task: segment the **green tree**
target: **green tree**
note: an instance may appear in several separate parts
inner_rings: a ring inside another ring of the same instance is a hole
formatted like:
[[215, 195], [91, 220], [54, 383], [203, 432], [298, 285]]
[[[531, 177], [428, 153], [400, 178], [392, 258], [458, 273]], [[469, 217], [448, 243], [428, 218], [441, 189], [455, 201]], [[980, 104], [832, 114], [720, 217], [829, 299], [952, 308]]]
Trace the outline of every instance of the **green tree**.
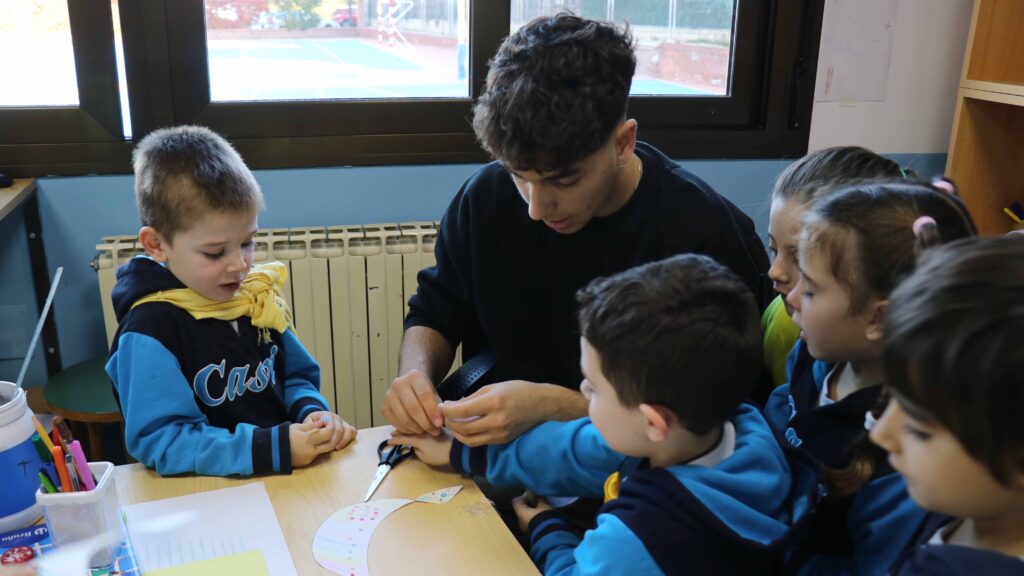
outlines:
[[286, 12], [285, 21], [285, 28], [289, 30], [304, 30], [318, 26], [320, 19], [315, 10], [321, 5], [321, 0], [278, 0], [274, 3], [280, 10]]

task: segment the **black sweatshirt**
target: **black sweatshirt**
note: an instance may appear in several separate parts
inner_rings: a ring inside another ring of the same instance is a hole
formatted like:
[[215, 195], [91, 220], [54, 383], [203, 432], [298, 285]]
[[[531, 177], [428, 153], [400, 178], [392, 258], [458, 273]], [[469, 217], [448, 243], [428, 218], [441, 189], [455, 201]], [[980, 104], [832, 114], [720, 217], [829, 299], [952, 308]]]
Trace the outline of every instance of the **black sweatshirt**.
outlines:
[[464, 359], [489, 348], [498, 359], [490, 381], [514, 379], [551, 383], [575, 389], [581, 381], [579, 340], [574, 293], [594, 279], [687, 251], [709, 255], [730, 268], [749, 285], [762, 309], [772, 294], [767, 275], [768, 259], [749, 217], [705, 183], [650, 145], [638, 143], [636, 152], [643, 162], [643, 173], [637, 189], [625, 206], [609, 216], [594, 218], [575, 234], [563, 235], [529, 218], [525, 204], [506, 169], [494, 161], [471, 176], [454, 198], [444, 216], [435, 249], [437, 264], [418, 273], [418, 292], [412, 297], [405, 327], [424, 326], [438, 330], [453, 347], [462, 342]]

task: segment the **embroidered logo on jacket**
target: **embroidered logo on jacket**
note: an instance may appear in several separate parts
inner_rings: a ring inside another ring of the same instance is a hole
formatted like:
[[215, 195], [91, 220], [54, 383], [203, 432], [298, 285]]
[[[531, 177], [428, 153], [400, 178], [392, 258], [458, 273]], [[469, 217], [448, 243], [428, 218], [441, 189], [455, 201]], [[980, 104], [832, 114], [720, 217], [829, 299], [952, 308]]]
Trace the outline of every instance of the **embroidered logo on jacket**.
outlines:
[[[269, 356], [258, 364], [254, 376], [249, 377], [250, 364], [231, 368], [225, 379], [226, 361], [222, 360], [219, 364], [209, 364], [197, 372], [193, 380], [193, 386], [195, 393], [203, 403], [209, 406], [218, 406], [226, 400], [232, 401], [250, 391], [259, 393], [269, 385], [276, 385], [276, 376], [274, 370], [274, 360], [279, 348], [275, 345], [271, 347]], [[215, 384], [226, 381], [223, 390], [218, 396], [213, 396], [210, 391], [211, 383]], [[220, 377], [215, 378], [215, 374]]]
[[[796, 430], [791, 426], [786, 428], [785, 435], [786, 440], [793, 446], [797, 447], [801, 446], [803, 442], [799, 437]], [[790, 422], [794, 419], [797, 414], [796, 402], [791, 393], [788, 397], [788, 403], [790, 412], [787, 421]]]

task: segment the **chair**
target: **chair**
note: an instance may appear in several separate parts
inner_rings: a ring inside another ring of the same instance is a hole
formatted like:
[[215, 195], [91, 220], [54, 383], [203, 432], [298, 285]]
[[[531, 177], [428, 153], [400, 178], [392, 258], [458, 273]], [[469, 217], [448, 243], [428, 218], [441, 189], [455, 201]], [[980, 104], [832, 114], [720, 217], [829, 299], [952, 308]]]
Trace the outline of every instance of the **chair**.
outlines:
[[88, 431], [89, 461], [107, 460], [104, 456], [103, 424], [123, 422], [119, 406], [113, 395], [113, 387], [104, 369], [104, 358], [89, 360], [75, 364], [59, 372], [48, 381], [44, 389], [44, 397], [52, 413], [67, 420], [83, 423]]

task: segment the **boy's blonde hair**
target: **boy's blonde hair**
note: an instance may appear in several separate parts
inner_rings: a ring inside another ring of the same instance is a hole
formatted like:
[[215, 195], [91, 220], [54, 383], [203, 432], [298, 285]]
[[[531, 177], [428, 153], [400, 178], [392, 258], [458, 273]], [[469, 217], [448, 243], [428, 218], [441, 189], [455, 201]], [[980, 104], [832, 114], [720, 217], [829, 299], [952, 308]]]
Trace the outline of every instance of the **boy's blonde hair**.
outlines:
[[207, 128], [199, 126], [180, 126], [156, 130], [141, 140], [133, 152], [133, 166], [135, 177], [135, 195], [142, 224], [156, 229], [168, 242], [172, 242], [174, 235], [190, 228], [191, 224], [202, 213], [209, 210], [230, 212], [255, 211], [264, 208], [263, 195], [254, 177], [238, 153], [224, 138]]

